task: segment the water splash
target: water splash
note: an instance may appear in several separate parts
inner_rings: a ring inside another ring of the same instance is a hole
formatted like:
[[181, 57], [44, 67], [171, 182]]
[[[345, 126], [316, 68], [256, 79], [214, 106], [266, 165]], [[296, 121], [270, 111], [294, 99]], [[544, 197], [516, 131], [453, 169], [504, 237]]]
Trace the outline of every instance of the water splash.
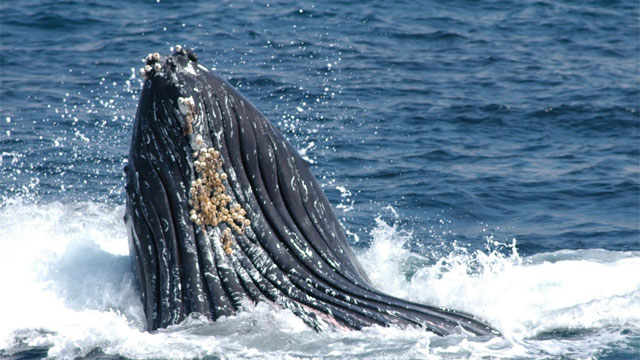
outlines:
[[[379, 217], [371, 232], [374, 242], [361, 259], [374, 284], [386, 292], [419, 302], [462, 310], [478, 315], [499, 329], [505, 337], [500, 352], [488, 352], [489, 356], [555, 356], [568, 355], [582, 357], [593, 356], [605, 350], [628, 347], [640, 333], [640, 274], [634, 270], [640, 268], [640, 253], [597, 250], [566, 250], [523, 258], [518, 253], [515, 239], [509, 244], [498, 242], [490, 235], [485, 238], [485, 250], [470, 251], [454, 243], [449, 254], [435, 261], [410, 252], [403, 247], [411, 238], [411, 233], [400, 229], [398, 223], [388, 224]], [[489, 344], [464, 346], [460, 343], [460, 350], [466, 349], [476, 356], [485, 351], [479, 351]], [[407, 263], [423, 264], [415, 273], [407, 273]]]
[[392, 208], [386, 209], [390, 223], [379, 217], [370, 232], [372, 246], [358, 255], [374, 284], [382, 290], [414, 301], [464, 310], [482, 317], [502, 331], [504, 338], [470, 339], [457, 335], [437, 337], [422, 330], [372, 327], [359, 331], [331, 331], [320, 334], [308, 328], [292, 313], [263, 304], [246, 306], [248, 310], [213, 323], [195, 314], [179, 325], [153, 333], [144, 332], [144, 316], [129, 264], [127, 239], [121, 219], [123, 207], [94, 202], [37, 204], [21, 199], [3, 199], [0, 207], [0, 273], [12, 275], [0, 277], [0, 287], [11, 290], [12, 296], [4, 296], [0, 301], [0, 353], [4, 355], [37, 351], [39, 355], [66, 359], [99, 355], [108, 357], [189, 359], [210, 356], [238, 359], [261, 357], [298, 359], [315, 357], [332, 358], [472, 358], [477, 357], [508, 358], [564, 356], [582, 358], [600, 356], [614, 350], [632, 353], [640, 331], [640, 277], [635, 270], [640, 266], [640, 253], [597, 250], [566, 250], [523, 257], [518, 254], [515, 241], [505, 244], [487, 236], [485, 250], [470, 251], [459, 244], [443, 257], [417, 255], [404, 248], [414, 235], [399, 224], [403, 218]]

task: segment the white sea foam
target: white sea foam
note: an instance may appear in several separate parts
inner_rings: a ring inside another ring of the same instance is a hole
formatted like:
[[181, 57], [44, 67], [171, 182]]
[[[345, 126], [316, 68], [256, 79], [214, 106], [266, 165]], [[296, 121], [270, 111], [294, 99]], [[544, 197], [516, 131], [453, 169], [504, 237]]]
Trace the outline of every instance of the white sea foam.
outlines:
[[[130, 269], [126, 234], [122, 220], [124, 207], [90, 202], [34, 204], [16, 200], [2, 200], [0, 211], [0, 286], [4, 295], [0, 299], [0, 349], [7, 355], [30, 346], [46, 346], [50, 357], [63, 358], [82, 357], [98, 349], [105, 354], [137, 358], [190, 358], [214, 355], [226, 358], [458, 358], [486, 356], [496, 358], [552, 356], [592, 357], [607, 349], [627, 346], [640, 331], [640, 253], [597, 250], [563, 251], [526, 257], [518, 255], [515, 244], [504, 245], [509, 251], [469, 252], [459, 247], [435, 263], [402, 248], [411, 235], [379, 219], [371, 232], [373, 245], [359, 256], [375, 285], [387, 292], [416, 301], [464, 310], [482, 317], [502, 331], [505, 337], [481, 341], [456, 335], [442, 338], [417, 329], [369, 328], [363, 331], [315, 333], [290, 312], [261, 304], [249, 311], [212, 323], [195, 315], [179, 325], [154, 333], [144, 332], [142, 308]], [[404, 275], [408, 264], [420, 264], [411, 276]]]
[[[405, 276], [402, 264], [419, 261], [420, 256], [403, 249], [403, 245], [411, 235], [377, 218], [377, 225], [372, 232], [374, 243], [362, 257], [362, 263], [377, 287], [391, 294], [416, 301], [465, 311], [482, 317], [501, 331], [508, 343], [502, 353], [490, 353], [486, 355], [529, 356], [570, 354], [589, 357], [607, 347], [624, 346], [623, 328], [632, 329], [637, 336], [640, 322], [640, 252], [616, 252], [601, 250], [566, 250], [523, 258], [518, 254], [515, 239], [512, 244], [504, 246], [510, 250], [507, 255], [499, 251], [469, 253], [463, 248], [458, 248], [432, 265], [422, 267], [409, 278]], [[591, 333], [571, 340], [535, 340], [541, 334], [551, 334], [555, 331]], [[468, 348], [476, 355], [482, 352], [477, 344]]]

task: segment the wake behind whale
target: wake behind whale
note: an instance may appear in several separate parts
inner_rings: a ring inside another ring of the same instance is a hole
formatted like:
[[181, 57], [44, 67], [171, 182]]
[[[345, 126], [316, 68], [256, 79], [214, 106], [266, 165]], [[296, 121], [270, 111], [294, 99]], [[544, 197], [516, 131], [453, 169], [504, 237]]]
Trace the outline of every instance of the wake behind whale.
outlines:
[[371, 325], [392, 326], [419, 326], [440, 335], [461, 331], [482, 336], [499, 334], [494, 328], [470, 315], [459, 311], [414, 303], [386, 295], [373, 288], [348, 243], [344, 232], [320, 186], [305, 162], [267, 119], [226, 81], [199, 63], [195, 53], [177, 46], [174, 53], [166, 57], [150, 53], [142, 70], [145, 80], [137, 111], [126, 173], [127, 207], [125, 217], [136, 276], [140, 286], [148, 329], [152, 330], [178, 323], [195, 311], [211, 319], [234, 314], [248, 303], [266, 302], [289, 309], [310, 326], [319, 331], [331, 327], [358, 329]]

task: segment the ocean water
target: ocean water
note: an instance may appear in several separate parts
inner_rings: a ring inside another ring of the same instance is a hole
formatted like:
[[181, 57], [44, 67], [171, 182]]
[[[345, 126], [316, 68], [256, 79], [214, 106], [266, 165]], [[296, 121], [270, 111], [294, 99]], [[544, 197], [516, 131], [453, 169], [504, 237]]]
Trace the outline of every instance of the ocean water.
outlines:
[[[640, 355], [640, 6], [637, 1], [361, 1], [246, 1], [36, 1], [0, 2], [0, 297], [0, 358], [243, 359], [248, 358], [473, 359], [637, 359]], [[382, 290], [411, 300], [464, 310], [484, 318], [505, 336], [482, 341], [457, 335], [439, 337], [419, 330], [371, 327], [361, 331], [313, 332], [291, 313], [260, 304], [249, 311], [212, 323], [195, 315], [180, 325], [153, 333], [144, 332], [142, 307], [131, 271], [124, 223], [123, 171], [141, 82], [137, 69], [148, 52], [168, 53], [176, 43], [195, 49], [201, 62], [224, 76], [276, 124], [312, 166], [373, 283]]]

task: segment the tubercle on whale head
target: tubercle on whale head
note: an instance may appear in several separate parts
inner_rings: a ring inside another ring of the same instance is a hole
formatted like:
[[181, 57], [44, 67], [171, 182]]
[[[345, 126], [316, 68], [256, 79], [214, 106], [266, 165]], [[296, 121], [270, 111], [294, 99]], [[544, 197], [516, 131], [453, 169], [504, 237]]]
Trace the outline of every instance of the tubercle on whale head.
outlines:
[[[163, 58], [158, 52], [150, 53], [141, 61], [146, 65], [139, 70], [141, 75], [145, 79], [149, 78], [160, 73], [167, 68], [162, 66]], [[165, 59], [166, 64], [173, 70], [176, 70], [176, 64], [180, 63], [185, 64], [181, 61], [176, 62], [178, 57], [182, 56], [194, 63], [198, 62], [197, 54], [192, 50], [183, 48], [181, 45], [176, 45], [175, 48], [171, 48], [174, 53]]]

